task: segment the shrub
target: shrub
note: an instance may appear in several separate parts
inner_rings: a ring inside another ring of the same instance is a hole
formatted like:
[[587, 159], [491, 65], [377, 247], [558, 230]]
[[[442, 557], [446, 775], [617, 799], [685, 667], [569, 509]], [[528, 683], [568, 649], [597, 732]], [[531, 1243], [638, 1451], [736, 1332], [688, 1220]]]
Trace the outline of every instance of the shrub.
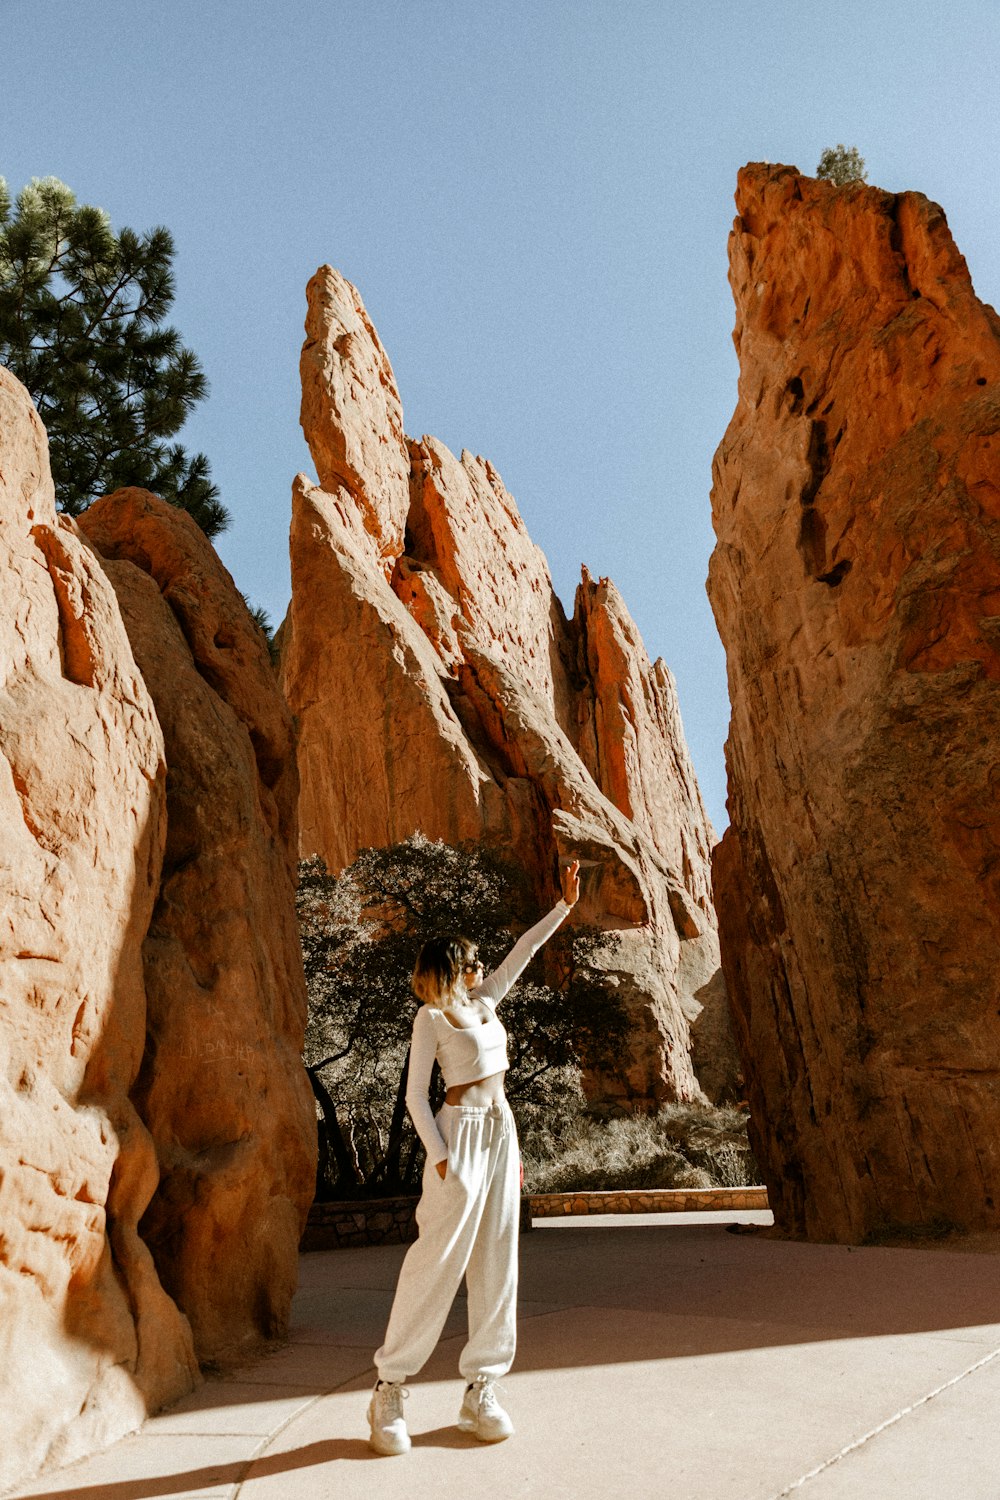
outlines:
[[841, 142], [836, 147], [825, 149], [814, 174], [819, 178], [828, 180], [839, 186], [856, 181], [867, 182], [864, 159], [860, 155], [856, 147], [845, 147]]
[[757, 1184], [761, 1177], [747, 1139], [745, 1114], [739, 1109], [671, 1103], [652, 1115], [637, 1115], [611, 1120], [597, 1120], [581, 1109], [575, 1119], [562, 1121], [556, 1131], [529, 1128], [522, 1139], [526, 1189], [534, 1193], [639, 1189], [731, 1187]]

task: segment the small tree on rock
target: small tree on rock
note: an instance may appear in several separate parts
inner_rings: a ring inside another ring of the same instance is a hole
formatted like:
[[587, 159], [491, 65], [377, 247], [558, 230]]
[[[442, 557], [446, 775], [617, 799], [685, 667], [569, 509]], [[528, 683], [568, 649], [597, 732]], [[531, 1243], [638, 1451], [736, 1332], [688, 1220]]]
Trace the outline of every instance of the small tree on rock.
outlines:
[[169, 442], [208, 389], [199, 362], [164, 319], [174, 299], [173, 238], [164, 226], [140, 235], [125, 227], [116, 236], [103, 209], [78, 204], [71, 189], [54, 177], [32, 180], [12, 204], [4, 181], [0, 178], [0, 359], [29, 390], [48, 433], [52, 472], [59, 508], [76, 515], [97, 498], [125, 486], [140, 486], [189, 511], [210, 538], [225, 528], [229, 517], [211, 480], [207, 457]]
[[833, 148], [828, 148], [823, 152], [815, 174], [819, 178], [826, 179], [839, 186], [858, 181], [863, 182], [867, 181], [864, 158], [861, 157], [856, 147], [847, 147], [839, 143]]

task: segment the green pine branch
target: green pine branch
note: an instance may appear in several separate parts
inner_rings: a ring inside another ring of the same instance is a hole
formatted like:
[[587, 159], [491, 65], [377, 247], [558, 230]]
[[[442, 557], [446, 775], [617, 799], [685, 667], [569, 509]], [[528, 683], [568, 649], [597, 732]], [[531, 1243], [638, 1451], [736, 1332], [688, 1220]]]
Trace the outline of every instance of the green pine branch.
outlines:
[[211, 538], [230, 522], [205, 455], [165, 441], [179, 432], [193, 408], [207, 396], [208, 384], [196, 355], [164, 320], [174, 300], [174, 239], [164, 225], [140, 234], [126, 227], [115, 234], [103, 209], [77, 204], [74, 193], [58, 178], [32, 179], [12, 203], [5, 181], [0, 177], [0, 360], [25, 384], [48, 430], [53, 478], [60, 509], [76, 515], [97, 498], [125, 485], [142, 485], [189, 512]]

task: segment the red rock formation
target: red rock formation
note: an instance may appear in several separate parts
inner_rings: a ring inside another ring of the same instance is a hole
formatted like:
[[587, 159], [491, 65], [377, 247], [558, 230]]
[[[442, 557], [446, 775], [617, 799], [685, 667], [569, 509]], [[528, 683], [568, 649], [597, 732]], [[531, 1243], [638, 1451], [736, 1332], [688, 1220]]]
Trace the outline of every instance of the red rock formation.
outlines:
[[[557, 855], [577, 852], [589, 860], [580, 916], [615, 934], [602, 963], [632, 1009], [636, 1041], [630, 1074], [614, 1087], [638, 1105], [699, 1091], [690, 1063], [689, 1022], [717, 992], [717, 943], [708, 889], [708, 853], [712, 838], [684, 746], [672, 683], [662, 663], [653, 666], [614, 586], [584, 577], [573, 623], [564, 618], [545, 563], [494, 468], [466, 451], [458, 460], [434, 438], [406, 442], [392, 373], [355, 288], [326, 266], [309, 283], [301, 417], [323, 488], [298, 477], [292, 496], [292, 604], [283, 630], [282, 681], [299, 724], [301, 847], [339, 870], [363, 847], [400, 841], [415, 830], [452, 842], [484, 837], [505, 847], [533, 873], [541, 901], [553, 896]], [[403, 506], [398, 457], [407, 454], [408, 498]], [[331, 464], [330, 453], [355, 455]]]
[[409, 506], [409, 462], [402, 422], [402, 410], [388, 358], [359, 298], [344, 297], [342, 279], [329, 267], [322, 267], [310, 283], [305, 343], [301, 360], [303, 422], [309, 425], [311, 451], [323, 489], [335, 496], [342, 490], [348, 494], [356, 519], [366, 531], [378, 556], [393, 559], [401, 551], [405, 521]]
[[183, 1395], [199, 1380], [188, 1323], [163, 1288], [137, 1227], [158, 1184], [155, 1146], [129, 1098], [147, 1038], [141, 946], [157, 894], [165, 828], [164, 746], [152, 701], [137, 669], [112, 588], [72, 521], [56, 516], [45, 433], [22, 386], [0, 368], [0, 552], [4, 605], [0, 621], [0, 962], [0, 1413], [0, 1489], [35, 1471], [43, 1461], [66, 1462], [137, 1427], [147, 1410]]
[[585, 567], [576, 598], [574, 625], [579, 647], [579, 669], [584, 685], [578, 696], [578, 744], [581, 756], [600, 790], [646, 834], [672, 869], [680, 871], [685, 885], [710, 924], [714, 919], [710, 877], [711, 852], [714, 840], [686, 745], [674, 680], [662, 658], [651, 666], [638, 631], [617, 588], [608, 578], [595, 582]]
[[577, 696], [577, 747], [600, 790], [649, 837], [670, 870], [677, 872], [698, 910], [686, 928], [678, 956], [677, 987], [691, 1030], [691, 1059], [700, 1085], [711, 1100], [732, 1100], [743, 1096], [741, 1067], [732, 1036], [726, 991], [720, 968], [716, 921], [711, 888], [711, 854], [715, 836], [704, 808], [684, 736], [674, 678], [661, 658], [651, 666], [638, 632], [617, 589], [607, 578], [594, 583], [585, 567], [573, 614], [582, 687]]
[[[543, 553], [531, 540], [514, 501], [491, 463], [464, 450], [460, 462], [438, 440], [426, 437], [409, 445], [412, 466], [405, 555], [399, 559], [394, 588], [401, 572], [424, 579], [428, 588], [438, 585], [449, 605], [455, 629], [482, 651], [499, 657], [523, 684], [548, 704], [563, 729], [570, 730], [570, 691], [565, 667], [574, 650]], [[458, 659], [464, 647], [457, 642]]]
[[0, 368], [0, 551], [5, 607], [0, 624], [0, 1209], [0, 1488], [111, 1442], [198, 1383], [197, 1355], [216, 1358], [283, 1331], [295, 1282], [298, 1244], [315, 1178], [315, 1113], [299, 1054], [306, 1013], [293, 895], [297, 787], [290, 721], [260, 636], [238, 592], [191, 517], [139, 491], [127, 491], [93, 506], [79, 524], [56, 514], [44, 431], [22, 386]]
[[726, 971], [748, 1078], [756, 1144], [779, 1224], [792, 1233], [842, 1240], [951, 1225], [967, 1229], [1000, 1225], [1000, 1073], [1000, 762], [996, 748], [1000, 725], [1000, 321], [976, 296], [940, 209], [920, 195], [811, 181], [790, 168], [754, 165], [741, 171], [730, 251], [741, 372], [737, 409], [716, 458], [711, 597], [727, 652], [733, 712], [728, 750], [732, 826], [716, 856], [715, 875]]
[[305, 1019], [305, 991], [294, 906], [297, 783], [290, 716], [280, 694], [262, 634], [206, 537], [187, 514], [140, 490], [126, 490], [94, 504], [81, 519], [82, 528], [104, 558], [139, 667], [150, 688], [164, 736], [167, 765], [167, 837], [159, 896], [143, 947], [150, 1041], [132, 1096], [155, 1141], [161, 1180], [140, 1226], [164, 1285], [191, 1321], [199, 1357], [214, 1359], [284, 1331], [297, 1277], [297, 1249], [315, 1184], [315, 1108], [300, 1058]]

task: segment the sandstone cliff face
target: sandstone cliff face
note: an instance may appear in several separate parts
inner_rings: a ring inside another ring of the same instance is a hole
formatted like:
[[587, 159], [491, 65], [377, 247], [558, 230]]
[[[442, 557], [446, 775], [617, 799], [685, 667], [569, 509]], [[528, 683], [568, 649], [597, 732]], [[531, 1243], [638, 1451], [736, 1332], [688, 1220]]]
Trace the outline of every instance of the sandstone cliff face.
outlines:
[[157, 894], [166, 823], [163, 741], [151, 699], [135, 662], [112, 588], [72, 522], [56, 515], [44, 431], [22, 386], [0, 367], [0, 553], [4, 606], [0, 616], [0, 1094], [0, 1412], [0, 1487], [32, 1472], [47, 1458], [65, 1463], [137, 1426], [147, 1410], [186, 1393], [199, 1379], [188, 1322], [162, 1288], [138, 1226], [158, 1183], [154, 1144], [128, 1096], [141, 1064], [146, 1036], [142, 944]]
[[306, 1002], [293, 898], [297, 787], [290, 721], [260, 636], [231, 580], [190, 517], [139, 491], [98, 502], [78, 523], [56, 515], [44, 431], [22, 386], [0, 368], [0, 682], [0, 1487], [105, 1445], [199, 1382], [198, 1358], [218, 1358], [283, 1330], [295, 1281], [298, 1241], [315, 1181], [315, 1115], [300, 1057]]
[[149, 1039], [132, 1097], [155, 1142], [161, 1180], [140, 1225], [164, 1286], [191, 1321], [198, 1357], [215, 1359], [284, 1330], [297, 1277], [297, 1249], [315, 1184], [315, 1115], [312, 1095], [300, 1058], [305, 1018], [305, 992], [294, 907], [297, 784], [290, 714], [281, 698], [263, 639], [238, 591], [204, 535], [188, 515], [141, 490], [126, 490], [92, 505], [80, 524], [105, 561], [139, 668], [149, 686], [163, 732], [167, 765], [167, 837], [159, 893], [143, 946]]
[[350, 493], [354, 516], [370, 540], [377, 558], [393, 560], [401, 549], [404, 525], [409, 506], [409, 463], [400, 402], [387, 356], [360, 300], [342, 296], [341, 279], [328, 268], [321, 269], [311, 284], [301, 368], [303, 422], [308, 424], [312, 454], [321, 486], [330, 494]]
[[711, 598], [727, 652], [733, 713], [728, 749], [732, 827], [717, 852], [715, 872], [724, 961], [748, 1078], [756, 1146], [779, 1223], [791, 1232], [843, 1240], [940, 1224], [971, 1228], [1000, 1224], [1000, 1072], [1000, 758], [1000, 320], [976, 296], [940, 209], [918, 194], [891, 195], [859, 184], [839, 189], [786, 168], [754, 165], [741, 172], [730, 252], [741, 374], [737, 409], [716, 458]]
[[577, 853], [587, 862], [579, 918], [610, 931], [603, 971], [627, 999], [634, 1020], [635, 1048], [627, 1078], [602, 1081], [604, 1092], [640, 1105], [699, 1092], [691, 1065], [689, 1024], [718, 993], [718, 949], [709, 891], [708, 855], [713, 839], [688, 760], [671, 680], [662, 663], [653, 666], [614, 586], [584, 576], [573, 621], [567, 621], [555, 595], [546, 563], [492, 465], [464, 451], [459, 459], [433, 438], [406, 440], [393, 374], [355, 288], [328, 266], [311, 281], [302, 365], [304, 429], [321, 479], [318, 488], [299, 475], [294, 487], [291, 547], [293, 598], [283, 632], [282, 682], [299, 726], [301, 848], [339, 870], [363, 847], [400, 841], [416, 830], [452, 842], [484, 838], [501, 845], [532, 873], [541, 903], [554, 898], [557, 857]]

